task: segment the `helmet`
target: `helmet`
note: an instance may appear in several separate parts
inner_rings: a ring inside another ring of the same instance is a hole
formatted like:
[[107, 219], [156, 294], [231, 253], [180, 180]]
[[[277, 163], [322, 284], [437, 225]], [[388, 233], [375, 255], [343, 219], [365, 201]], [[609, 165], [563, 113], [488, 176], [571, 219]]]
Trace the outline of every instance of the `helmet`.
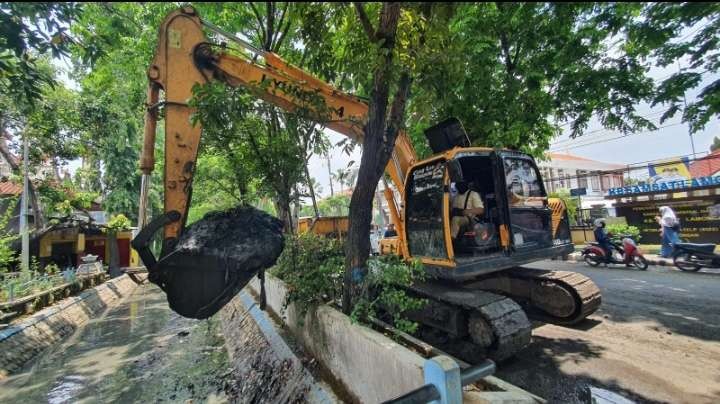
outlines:
[[594, 222], [595, 227], [602, 227], [605, 223], [605, 219], [601, 218], [597, 219]]

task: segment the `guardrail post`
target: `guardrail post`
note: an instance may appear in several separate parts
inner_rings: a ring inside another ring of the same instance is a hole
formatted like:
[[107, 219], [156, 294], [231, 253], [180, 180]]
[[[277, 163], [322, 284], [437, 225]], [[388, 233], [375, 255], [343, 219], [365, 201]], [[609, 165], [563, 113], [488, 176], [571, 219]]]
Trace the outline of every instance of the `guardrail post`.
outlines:
[[424, 376], [426, 384], [431, 384], [435, 386], [440, 394], [440, 400], [432, 402], [435, 404], [462, 404], [462, 390], [461, 373], [459, 365], [452, 359], [446, 356], [437, 356], [424, 362]]

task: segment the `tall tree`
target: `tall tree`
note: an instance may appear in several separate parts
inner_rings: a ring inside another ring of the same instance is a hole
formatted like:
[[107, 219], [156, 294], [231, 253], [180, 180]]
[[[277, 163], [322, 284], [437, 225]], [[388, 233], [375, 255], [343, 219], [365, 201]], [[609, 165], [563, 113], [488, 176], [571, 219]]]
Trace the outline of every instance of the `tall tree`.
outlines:
[[412, 125], [412, 134], [419, 152], [428, 153], [421, 130], [450, 116], [458, 117], [463, 123], [474, 145], [517, 148], [540, 156], [547, 148], [551, 139], [566, 128], [575, 136], [582, 134], [593, 117], [597, 117], [603, 126], [625, 132], [656, 127], [636, 111], [636, 105], [652, 95], [652, 80], [646, 77], [646, 68], [637, 59], [622, 52], [613, 52], [613, 42], [626, 22], [631, 20], [641, 6], [636, 4], [549, 3], [475, 3], [460, 5], [446, 37], [437, 38], [436, 45], [444, 49], [444, 57], [426, 65], [417, 80], [410, 110], [418, 119]]
[[[400, 19], [401, 7], [400, 3], [383, 3], [380, 10], [376, 29], [362, 3], [354, 3], [357, 16], [369, 41], [376, 46], [377, 54], [373, 68], [372, 88], [370, 92], [369, 111], [362, 142], [363, 151], [359, 168], [358, 180], [351, 199], [349, 227], [346, 245], [346, 270], [344, 278], [343, 311], [349, 314], [354, 299], [359, 295], [359, 284], [367, 272], [366, 264], [370, 251], [370, 227], [372, 219], [372, 206], [375, 190], [393, 150], [400, 129], [404, 122], [404, 113], [411, 82], [409, 70], [398, 67], [395, 54], [398, 24]], [[390, 98], [391, 87], [397, 86], [391, 102]], [[392, 77], [399, 69], [399, 78]]]

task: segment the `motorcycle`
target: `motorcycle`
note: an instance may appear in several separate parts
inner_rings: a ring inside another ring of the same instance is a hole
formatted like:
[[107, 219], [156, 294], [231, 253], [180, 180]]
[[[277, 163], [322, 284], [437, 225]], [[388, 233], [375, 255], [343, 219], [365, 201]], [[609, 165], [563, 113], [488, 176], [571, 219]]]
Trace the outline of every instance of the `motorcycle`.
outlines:
[[720, 268], [720, 255], [714, 252], [716, 245], [710, 244], [676, 243], [673, 249], [673, 262], [678, 269], [688, 272], [696, 272], [702, 268]]
[[611, 242], [612, 247], [610, 260], [607, 263], [605, 250], [596, 242], [592, 242], [584, 248], [581, 254], [588, 265], [595, 267], [602, 263], [632, 265], [641, 270], [646, 270], [649, 264], [639, 248], [632, 238], [624, 235], [620, 244]]

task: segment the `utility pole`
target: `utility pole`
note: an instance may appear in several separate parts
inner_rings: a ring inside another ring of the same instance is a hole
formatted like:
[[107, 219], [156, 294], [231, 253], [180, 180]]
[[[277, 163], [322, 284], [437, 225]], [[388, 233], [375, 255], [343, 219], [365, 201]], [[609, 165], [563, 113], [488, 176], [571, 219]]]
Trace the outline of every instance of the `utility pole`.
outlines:
[[27, 220], [29, 191], [28, 164], [28, 143], [27, 136], [25, 133], [23, 136], [23, 189], [21, 197], [20, 218], [20, 226], [19, 230], [21, 235], [21, 270], [27, 270], [30, 268], [29, 263], [29, 236]]
[[328, 171], [330, 188], [331, 196], [334, 196], [333, 184], [332, 179], [331, 163], [330, 154], [330, 150], [326, 155]]
[[[693, 159], [697, 158], [696, 157], [696, 153], [693, 136], [692, 135], [690, 124], [688, 122], [688, 133], [690, 140], [692, 151]], [[687, 102], [685, 93], [683, 93], [684, 107], [683, 112], [683, 116], [687, 108]], [[678, 60], [678, 74], [682, 73], [680, 62]]]

